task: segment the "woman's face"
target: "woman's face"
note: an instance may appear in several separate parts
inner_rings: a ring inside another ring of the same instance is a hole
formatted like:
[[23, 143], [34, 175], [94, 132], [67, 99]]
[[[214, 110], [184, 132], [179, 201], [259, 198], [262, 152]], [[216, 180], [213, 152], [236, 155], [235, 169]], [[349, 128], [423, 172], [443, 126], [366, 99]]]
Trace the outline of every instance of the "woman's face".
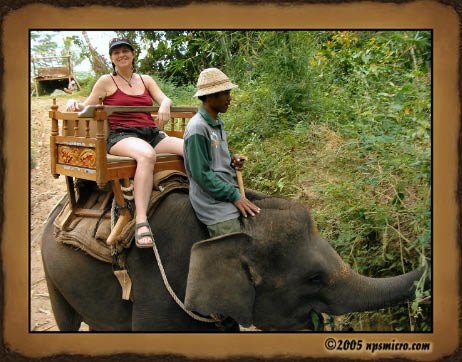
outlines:
[[117, 67], [130, 66], [131, 66], [134, 58], [134, 51], [133, 51], [127, 46], [123, 45], [113, 49], [111, 54], [110, 55], [111, 60]]

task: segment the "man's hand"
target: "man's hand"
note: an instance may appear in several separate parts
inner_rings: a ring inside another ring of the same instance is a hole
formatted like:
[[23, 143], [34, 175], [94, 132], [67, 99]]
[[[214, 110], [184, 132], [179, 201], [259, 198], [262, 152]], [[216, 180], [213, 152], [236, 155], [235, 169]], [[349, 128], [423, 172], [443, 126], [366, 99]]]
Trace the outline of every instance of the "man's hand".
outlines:
[[246, 198], [245, 195], [241, 195], [239, 199], [234, 202], [234, 204], [239, 210], [245, 218], [249, 213], [252, 217], [259, 213], [261, 209]]
[[231, 161], [232, 166], [237, 170], [242, 170], [244, 163], [247, 159], [247, 157], [245, 156], [239, 155], [235, 154], [237, 155], [233, 155]]

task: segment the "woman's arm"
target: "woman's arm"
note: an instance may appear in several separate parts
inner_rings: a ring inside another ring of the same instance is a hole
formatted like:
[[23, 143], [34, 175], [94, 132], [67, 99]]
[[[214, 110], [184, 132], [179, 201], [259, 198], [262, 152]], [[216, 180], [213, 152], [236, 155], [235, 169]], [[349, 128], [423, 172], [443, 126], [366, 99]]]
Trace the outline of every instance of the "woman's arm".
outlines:
[[85, 106], [90, 105], [95, 105], [99, 103], [99, 97], [105, 98], [107, 91], [108, 79], [109, 75], [103, 75], [96, 81], [90, 94], [83, 103], [76, 102], [78, 101], [74, 99], [69, 99], [65, 105], [66, 111], [74, 112], [75, 111], [79, 111], [83, 110]]
[[158, 117], [157, 118], [160, 127], [163, 128], [163, 125], [170, 120], [170, 109], [172, 102], [162, 91], [153, 78], [147, 75], [142, 75], [143, 79], [153, 100], [159, 105]]

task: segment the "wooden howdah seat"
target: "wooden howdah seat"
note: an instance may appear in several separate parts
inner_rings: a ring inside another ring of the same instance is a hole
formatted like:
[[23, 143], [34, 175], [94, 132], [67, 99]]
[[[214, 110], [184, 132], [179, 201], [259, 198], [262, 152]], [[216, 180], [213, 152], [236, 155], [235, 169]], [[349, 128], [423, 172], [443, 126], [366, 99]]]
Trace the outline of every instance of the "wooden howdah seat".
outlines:
[[[120, 208], [120, 215], [107, 240], [107, 244], [113, 244], [123, 227], [129, 222], [131, 217], [124, 198], [122, 185], [127, 188], [136, 171], [136, 162], [133, 158], [108, 155], [106, 148], [106, 143], [108, 128], [107, 117], [114, 112], [150, 112], [152, 117], [157, 117], [158, 107], [103, 106], [101, 98], [98, 106], [87, 106], [82, 112], [65, 112], [59, 111], [54, 98], [50, 113], [49, 113], [52, 124], [50, 143], [51, 173], [56, 179], [61, 175], [65, 175], [70, 208], [70, 212], [64, 224], [68, 224], [77, 216], [110, 218], [109, 213], [102, 215], [113, 193], [115, 201]], [[168, 135], [183, 138], [184, 131], [188, 120], [197, 112], [197, 107], [171, 107], [171, 120], [165, 126], [163, 131]], [[76, 196], [75, 187], [75, 179], [94, 181], [101, 192], [106, 192], [99, 210], [89, 208], [89, 200], [81, 200]], [[172, 170], [185, 171], [182, 157], [174, 154], [158, 154], [153, 173], [166, 170]]]

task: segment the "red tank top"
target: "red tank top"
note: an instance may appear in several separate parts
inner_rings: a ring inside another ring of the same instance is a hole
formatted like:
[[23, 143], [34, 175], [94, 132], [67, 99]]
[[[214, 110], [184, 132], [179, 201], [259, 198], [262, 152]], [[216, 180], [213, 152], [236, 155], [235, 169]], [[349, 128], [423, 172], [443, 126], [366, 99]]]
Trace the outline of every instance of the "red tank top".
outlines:
[[[110, 115], [108, 118], [109, 127], [112, 129], [134, 127], [155, 127], [157, 126], [149, 113], [117, 113], [117, 112]], [[143, 93], [139, 95], [129, 95], [120, 90], [111, 74], [111, 77], [118, 89], [113, 94], [105, 98], [103, 102], [104, 105], [113, 106], [153, 106], [153, 101], [146, 87]], [[140, 76], [143, 83], [145, 85], [141, 76]]]

